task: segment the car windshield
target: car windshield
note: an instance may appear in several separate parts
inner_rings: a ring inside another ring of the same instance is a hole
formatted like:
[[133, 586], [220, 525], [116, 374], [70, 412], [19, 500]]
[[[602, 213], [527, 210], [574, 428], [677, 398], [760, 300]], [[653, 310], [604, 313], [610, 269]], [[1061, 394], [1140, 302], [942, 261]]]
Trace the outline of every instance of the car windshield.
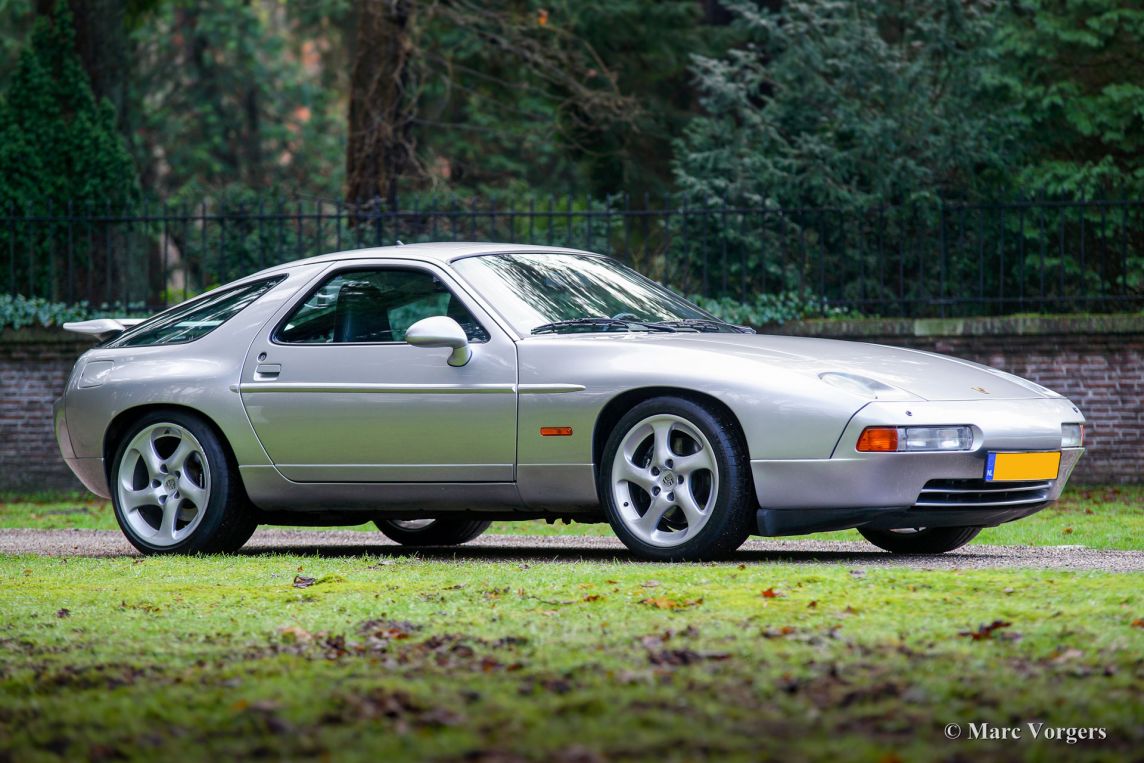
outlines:
[[738, 328], [722, 323], [708, 313], [624, 265], [605, 257], [586, 254], [533, 254], [523, 253], [474, 256], [456, 261], [453, 266], [523, 335], [558, 331], [591, 332], [622, 330], [674, 330], [670, 323], [689, 322], [725, 327], [730, 332]]

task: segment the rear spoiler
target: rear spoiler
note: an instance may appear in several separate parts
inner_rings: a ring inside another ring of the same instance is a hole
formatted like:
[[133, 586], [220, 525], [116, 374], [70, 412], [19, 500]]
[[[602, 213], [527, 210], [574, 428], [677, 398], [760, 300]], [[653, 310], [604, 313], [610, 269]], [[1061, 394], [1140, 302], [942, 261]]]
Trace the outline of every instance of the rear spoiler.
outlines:
[[105, 318], [78, 322], [69, 322], [62, 324], [64, 329], [71, 332], [93, 336], [102, 342], [114, 337], [147, 319], [140, 318]]

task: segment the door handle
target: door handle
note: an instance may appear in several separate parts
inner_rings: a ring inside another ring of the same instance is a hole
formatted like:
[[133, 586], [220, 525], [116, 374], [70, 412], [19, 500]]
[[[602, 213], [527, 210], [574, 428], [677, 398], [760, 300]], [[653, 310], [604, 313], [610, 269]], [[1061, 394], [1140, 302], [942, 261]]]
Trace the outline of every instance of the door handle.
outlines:
[[278, 378], [282, 368], [281, 364], [271, 364], [261, 363], [256, 366], [254, 377], [255, 381], [262, 380], [272, 380]]

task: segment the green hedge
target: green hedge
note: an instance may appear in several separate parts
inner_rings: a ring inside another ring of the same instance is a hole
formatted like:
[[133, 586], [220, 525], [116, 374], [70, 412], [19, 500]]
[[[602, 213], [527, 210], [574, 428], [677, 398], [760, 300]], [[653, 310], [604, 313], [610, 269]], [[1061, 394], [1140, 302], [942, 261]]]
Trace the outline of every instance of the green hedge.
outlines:
[[0, 295], [0, 329], [18, 329], [28, 327], [51, 327], [60, 326], [66, 322], [108, 317], [145, 317], [149, 314], [142, 304], [130, 304], [125, 307], [117, 304], [92, 306], [85, 302], [74, 304], [51, 302], [42, 298], [28, 298], [21, 295]]

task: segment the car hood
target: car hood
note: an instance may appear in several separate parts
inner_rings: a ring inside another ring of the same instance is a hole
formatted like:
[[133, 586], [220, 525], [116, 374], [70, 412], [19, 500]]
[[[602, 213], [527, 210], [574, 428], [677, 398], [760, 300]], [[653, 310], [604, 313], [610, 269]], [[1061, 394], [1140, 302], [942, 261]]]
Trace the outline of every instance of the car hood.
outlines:
[[906, 399], [910, 396], [933, 401], [1022, 399], [1060, 397], [1057, 393], [1011, 374], [968, 361], [923, 351], [861, 342], [754, 334], [679, 333], [675, 334], [630, 333], [565, 336], [568, 340], [634, 343], [643, 346], [654, 345], [657, 350], [697, 355], [692, 362], [704, 363], [715, 372], [720, 365], [717, 357], [706, 359], [697, 356], [730, 356], [807, 377], [808, 383], [822, 379], [823, 374], [848, 375], [872, 380], [910, 394], [906, 396], [889, 391], [871, 393], [866, 397], [881, 399]]

